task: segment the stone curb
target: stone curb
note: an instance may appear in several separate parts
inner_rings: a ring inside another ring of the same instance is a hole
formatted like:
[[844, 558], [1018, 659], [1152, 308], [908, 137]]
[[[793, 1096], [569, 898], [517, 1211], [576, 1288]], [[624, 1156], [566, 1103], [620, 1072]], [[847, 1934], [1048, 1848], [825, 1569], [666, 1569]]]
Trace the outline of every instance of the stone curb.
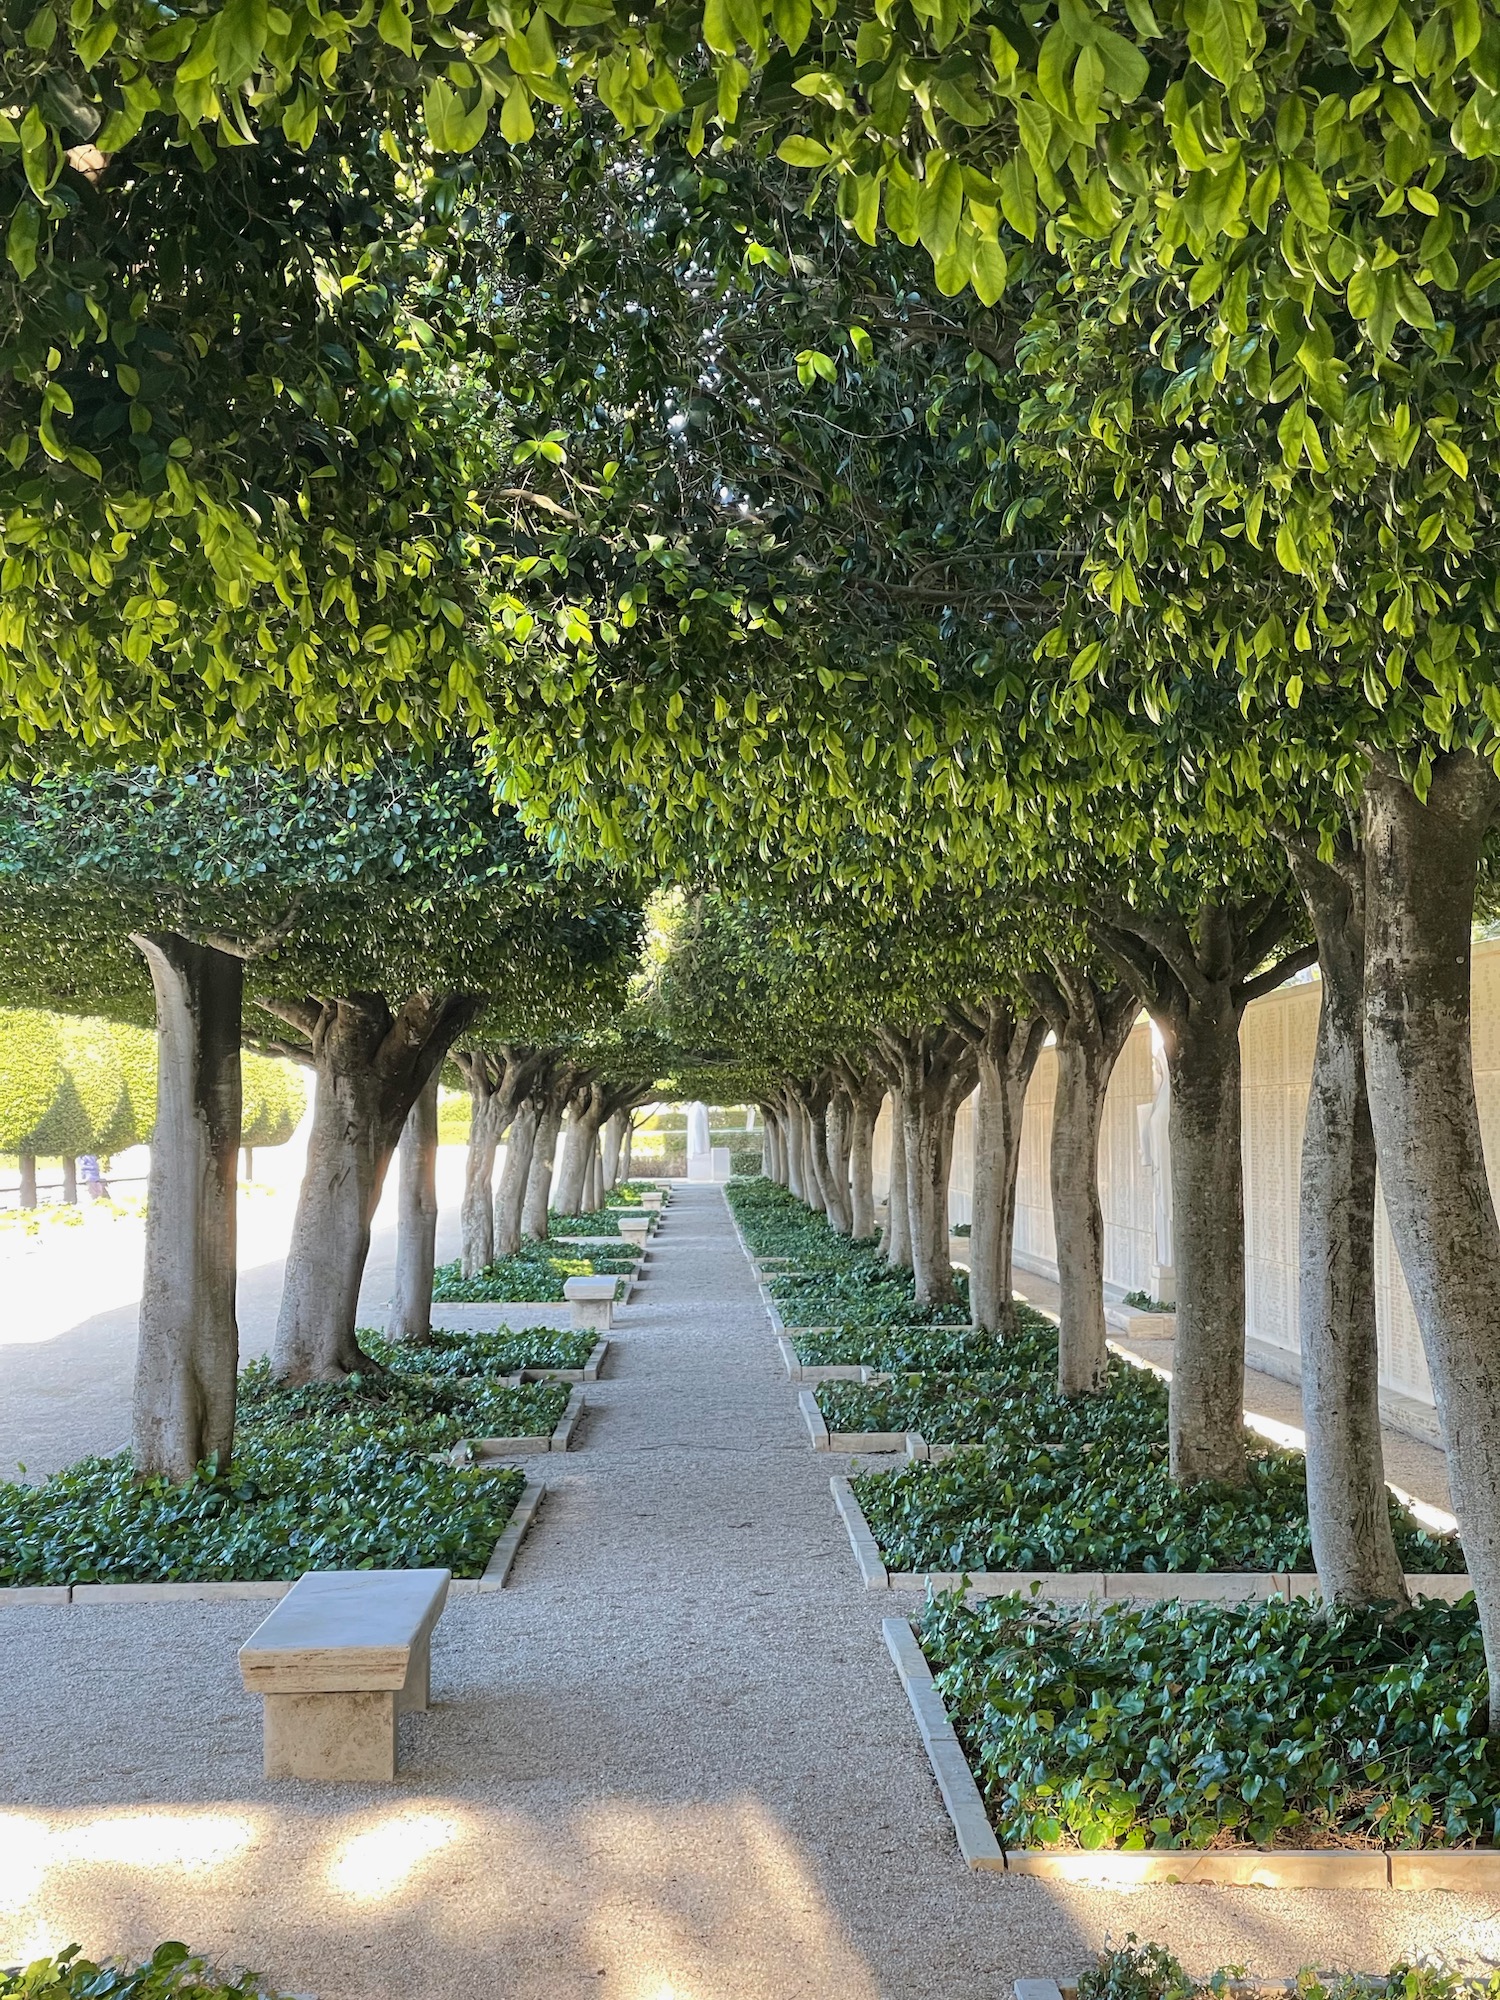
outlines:
[[527, 1435], [509, 1438], [492, 1437], [471, 1439], [466, 1441], [481, 1460], [497, 1460], [569, 1450], [573, 1430], [584, 1407], [582, 1386], [574, 1386], [564, 1410], [552, 1433], [545, 1435]]
[[890, 1580], [878, 1547], [859, 1506], [847, 1478], [836, 1475], [830, 1479], [830, 1489], [845, 1526], [865, 1587], [871, 1589], [888, 1589]]
[[[1042, 1603], [1187, 1601], [1239, 1603], [1308, 1598], [1320, 1595], [1316, 1576], [1298, 1573], [1200, 1572], [904, 1572], [888, 1570], [848, 1479], [835, 1478], [830, 1484], [866, 1587], [932, 1592], [950, 1591], [966, 1585], [968, 1596], [981, 1598], [1033, 1591]], [[1405, 1578], [1412, 1595], [1454, 1602], [1473, 1587], [1467, 1575], [1412, 1573]]]
[[549, 1441], [549, 1449], [555, 1453], [570, 1450], [572, 1436], [586, 1404], [581, 1386], [573, 1388], [564, 1412]]
[[476, 1579], [455, 1579], [450, 1585], [450, 1593], [467, 1594], [490, 1594], [505, 1586], [522, 1540], [533, 1522], [545, 1496], [546, 1488], [542, 1481], [528, 1479], [524, 1491], [494, 1548], [482, 1576]]
[[1004, 1871], [1007, 1858], [989, 1821], [985, 1806], [920, 1646], [907, 1620], [889, 1617], [881, 1622], [884, 1639], [906, 1692], [965, 1864], [973, 1870]]
[[[1443, 1890], [1493, 1894], [1500, 1886], [1500, 1852], [1489, 1850], [1391, 1852], [1336, 1850], [1006, 1850], [1001, 1847], [916, 1635], [906, 1619], [883, 1619], [884, 1637], [909, 1699], [964, 1861], [973, 1870], [993, 1870], [1080, 1885], [1120, 1887], [1167, 1883], [1283, 1889]], [[1058, 1990], [1056, 1982], [1016, 1982], [1039, 2000]], [[1295, 1982], [1263, 1988], [1245, 1987], [1244, 1992], [1295, 1991]]]
[[545, 1368], [522, 1368], [515, 1379], [519, 1381], [540, 1381], [549, 1380], [573, 1383], [584, 1383], [597, 1381], [610, 1345], [608, 1337], [601, 1336], [591, 1351], [583, 1367], [579, 1369]]
[[798, 1403], [799, 1411], [808, 1429], [814, 1450], [826, 1452], [829, 1448], [829, 1433], [816, 1401], [815, 1395], [811, 1389], [803, 1389], [798, 1392]]

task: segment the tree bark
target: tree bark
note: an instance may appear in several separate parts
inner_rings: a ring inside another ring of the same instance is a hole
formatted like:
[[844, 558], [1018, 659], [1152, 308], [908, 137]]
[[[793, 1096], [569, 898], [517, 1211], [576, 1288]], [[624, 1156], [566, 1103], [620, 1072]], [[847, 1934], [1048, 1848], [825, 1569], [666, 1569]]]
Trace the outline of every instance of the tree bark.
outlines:
[[849, 1167], [851, 1202], [851, 1234], [856, 1240], [869, 1241], [876, 1237], [873, 1167], [873, 1142], [880, 1109], [886, 1095], [885, 1079], [872, 1068], [866, 1074], [853, 1098], [850, 1125]]
[[789, 1087], [785, 1093], [785, 1125], [787, 1140], [787, 1187], [795, 1197], [811, 1206], [807, 1189], [807, 1170], [804, 1127], [799, 1107]]
[[525, 1099], [516, 1109], [506, 1142], [506, 1157], [495, 1196], [493, 1235], [495, 1260], [512, 1256], [519, 1252], [522, 1240], [522, 1215], [540, 1116], [540, 1108], [534, 1099]]
[[1409, 1601], [1391, 1524], [1381, 1432], [1374, 1248], [1376, 1156], [1364, 1065], [1363, 1030], [1365, 950], [1363, 859], [1347, 842], [1328, 864], [1309, 846], [1287, 840], [1288, 858], [1318, 935], [1321, 982], [1320, 1014], [1301, 1158], [1299, 1313], [1309, 1521], [1314, 1560], [1324, 1599], [1357, 1606]]
[[596, 1214], [603, 1206], [603, 1169], [601, 1143], [598, 1134], [590, 1151], [585, 1192], [585, 1213]]
[[1264, 970], [1300, 917], [1286, 886], [1236, 902], [1206, 902], [1189, 918], [1112, 906], [1100, 942], [1138, 992], [1161, 1032], [1171, 1083], [1170, 1141], [1177, 1303], [1169, 1420], [1171, 1476], [1177, 1481], [1244, 1485], [1247, 1475], [1243, 1420], [1245, 1293], [1239, 1025], [1245, 1006], [1317, 956], [1313, 947], [1297, 948]]
[[619, 1186], [624, 1128], [631, 1114], [628, 1110], [615, 1112], [606, 1122], [603, 1130], [602, 1153], [602, 1195], [606, 1196]]
[[826, 1170], [826, 1140], [820, 1106], [815, 1113], [810, 1098], [810, 1085], [798, 1082], [792, 1090], [792, 1108], [798, 1131], [802, 1181], [801, 1197], [813, 1213], [827, 1215], [823, 1181]]
[[395, 1287], [388, 1334], [391, 1339], [415, 1343], [430, 1342], [433, 1281], [436, 1261], [438, 1117], [439, 1068], [435, 1068], [412, 1105], [400, 1142], [400, 1165]]
[[241, 1126], [241, 1040], [243, 965], [238, 958], [172, 933], [133, 936], [150, 970], [156, 1005], [158, 1048], [157, 1120], [151, 1149], [144, 1268], [133, 1403], [132, 1450], [136, 1475], [185, 1483], [205, 1459], [227, 1467], [233, 1442], [238, 1351], [236, 1311], [237, 1158]]
[[1014, 1331], [1013, 1241], [1023, 1116], [1028, 1085], [1046, 1035], [1046, 1022], [1038, 1011], [1022, 1015], [1006, 998], [996, 997], [989, 1002], [956, 1010], [954, 1021], [974, 1049], [978, 1081], [974, 1118], [974, 1163], [969, 1272], [971, 1322], [977, 1330], [1003, 1335]]
[[801, 1109], [808, 1133], [812, 1172], [819, 1199], [815, 1206], [820, 1207], [831, 1229], [842, 1235], [848, 1235], [850, 1228], [847, 1198], [839, 1183], [839, 1168], [830, 1139], [829, 1116], [834, 1093], [828, 1078], [821, 1076], [800, 1087]]
[[891, 1106], [890, 1177], [887, 1199], [887, 1218], [882, 1240], [882, 1252], [886, 1260], [894, 1269], [912, 1269], [912, 1258], [905, 1142], [906, 1125], [902, 1092], [898, 1085], [889, 1091]]
[[1500, 1336], [1495, 1313], [1500, 1291], [1500, 1230], [1487, 1176], [1474, 1084], [1471, 1038], [1471, 941], [1475, 887], [1483, 842], [1500, 806], [1500, 786], [1488, 765], [1466, 751], [1435, 758], [1425, 804], [1386, 757], [1376, 756], [1366, 784], [1367, 935], [1365, 1037], [1369, 1098], [1387, 1212], [1421, 1334], [1445, 1441], [1454, 1509], [1476, 1595], [1489, 1675], [1489, 1731], [1500, 1734]]
[[247, 1146], [242, 1149], [242, 1167], [243, 1177], [246, 1183], [252, 1182], [254, 1173], [254, 1148]]
[[19, 1206], [24, 1209], [35, 1209], [38, 1205], [37, 1174], [37, 1155], [29, 1152], [19, 1155]]
[[841, 1083], [835, 1082], [824, 1116], [829, 1183], [824, 1195], [831, 1222], [840, 1234], [854, 1235], [850, 1171], [851, 1126], [853, 1113], [852, 1093]]
[[63, 1156], [61, 1163], [62, 1171], [62, 1198], [65, 1205], [76, 1206], [78, 1201], [77, 1174], [77, 1160], [75, 1156]]
[[495, 1159], [501, 1134], [503, 1104], [495, 1092], [486, 1057], [478, 1054], [460, 1060], [470, 1092], [470, 1128], [466, 1159], [465, 1183], [460, 1212], [462, 1274], [473, 1278], [494, 1262], [493, 1184]]
[[632, 1175], [633, 1155], [634, 1121], [632, 1113], [627, 1119], [622, 1147], [622, 1161], [619, 1185], [629, 1181]]
[[317, 1081], [305, 1174], [293, 1229], [273, 1350], [273, 1369], [281, 1381], [335, 1381], [370, 1365], [355, 1336], [360, 1281], [368, 1254], [371, 1226], [390, 1158], [416, 1098], [482, 1002], [476, 995], [413, 995], [397, 1010], [379, 993], [356, 993], [325, 1001], [262, 1001], [271, 1011], [300, 1029], [308, 1040]]
[[950, 1258], [948, 1200], [955, 1118], [961, 1101], [974, 1084], [978, 1064], [964, 1036], [949, 1027], [901, 1034], [883, 1027], [880, 1034], [889, 1059], [900, 1064], [904, 1140], [907, 1222], [916, 1301], [926, 1306], [953, 1301], [956, 1295]]
[[559, 1214], [575, 1214], [585, 1212], [590, 1161], [605, 1108], [603, 1087], [590, 1078], [579, 1086], [569, 1101], [556, 1203]]
[[1059, 957], [1029, 982], [1056, 1038], [1057, 1066], [1051, 1146], [1050, 1185], [1059, 1274], [1059, 1392], [1066, 1397], [1102, 1392], [1109, 1367], [1104, 1308], [1104, 1225], [1098, 1185], [1098, 1150], [1107, 1091], [1116, 1064], [1141, 1010], [1135, 988], [1122, 982], [1106, 989], [1087, 967]]
[[566, 1104], [572, 1093], [574, 1073], [572, 1064], [563, 1064], [555, 1071], [544, 1091], [522, 1211], [522, 1233], [524, 1238], [534, 1241], [546, 1241], [549, 1231], [548, 1218], [556, 1148]]

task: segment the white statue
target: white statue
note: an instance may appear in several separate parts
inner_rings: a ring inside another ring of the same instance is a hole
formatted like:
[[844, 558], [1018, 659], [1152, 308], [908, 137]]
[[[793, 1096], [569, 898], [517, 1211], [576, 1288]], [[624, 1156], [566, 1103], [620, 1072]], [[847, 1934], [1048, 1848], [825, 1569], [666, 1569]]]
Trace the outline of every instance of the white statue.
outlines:
[[708, 1111], [706, 1105], [700, 1102], [693, 1102], [687, 1106], [687, 1153], [689, 1157], [709, 1154], [710, 1146]]
[[1164, 1050], [1155, 1031], [1152, 1036], [1153, 1097], [1150, 1103], [1137, 1106], [1138, 1135], [1141, 1161], [1151, 1175], [1154, 1252], [1160, 1280], [1174, 1274], [1174, 1263], [1170, 1117], [1171, 1097], [1170, 1074]]

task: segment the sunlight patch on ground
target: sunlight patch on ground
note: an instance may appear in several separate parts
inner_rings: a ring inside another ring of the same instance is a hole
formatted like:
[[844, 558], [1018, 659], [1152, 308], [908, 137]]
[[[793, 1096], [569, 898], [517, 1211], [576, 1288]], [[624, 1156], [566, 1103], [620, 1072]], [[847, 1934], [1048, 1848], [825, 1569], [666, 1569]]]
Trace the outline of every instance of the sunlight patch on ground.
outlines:
[[396, 1815], [345, 1840], [338, 1849], [328, 1868], [328, 1882], [335, 1891], [357, 1901], [384, 1900], [405, 1887], [426, 1861], [463, 1837], [464, 1827], [451, 1815], [427, 1812]]

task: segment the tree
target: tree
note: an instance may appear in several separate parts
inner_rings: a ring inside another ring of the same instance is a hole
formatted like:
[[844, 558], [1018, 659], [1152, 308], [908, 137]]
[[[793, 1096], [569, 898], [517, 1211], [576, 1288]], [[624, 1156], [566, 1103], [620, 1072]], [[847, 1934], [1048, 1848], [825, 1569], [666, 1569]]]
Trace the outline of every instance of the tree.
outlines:
[[247, 1181], [253, 1178], [253, 1150], [258, 1147], [275, 1147], [286, 1144], [293, 1136], [306, 1110], [306, 1095], [294, 1065], [249, 1051], [242, 1053], [242, 1113], [240, 1138]]
[[55, 1018], [41, 1010], [8, 1008], [0, 1013], [0, 1149], [21, 1155], [21, 1207], [36, 1207], [35, 1156], [24, 1151], [27, 1137], [43, 1119], [64, 1084], [64, 1067]]

